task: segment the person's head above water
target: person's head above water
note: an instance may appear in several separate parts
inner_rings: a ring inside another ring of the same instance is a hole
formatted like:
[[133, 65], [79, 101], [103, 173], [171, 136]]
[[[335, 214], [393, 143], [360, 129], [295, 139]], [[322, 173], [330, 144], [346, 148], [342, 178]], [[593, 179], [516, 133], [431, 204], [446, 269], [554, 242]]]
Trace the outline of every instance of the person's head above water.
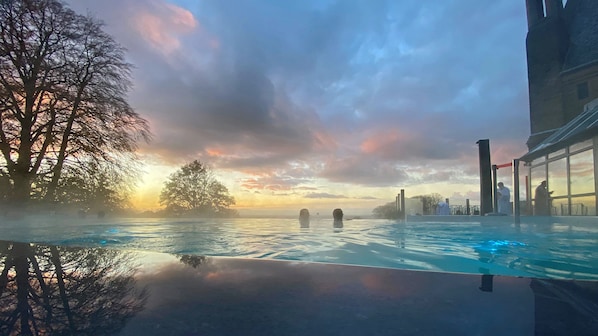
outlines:
[[301, 225], [301, 227], [305, 228], [309, 227], [310, 219], [310, 215], [308, 209], [304, 208], [300, 210], [299, 219], [299, 221]]
[[343, 211], [339, 208], [333, 210], [333, 216], [334, 220], [342, 220], [343, 218]]

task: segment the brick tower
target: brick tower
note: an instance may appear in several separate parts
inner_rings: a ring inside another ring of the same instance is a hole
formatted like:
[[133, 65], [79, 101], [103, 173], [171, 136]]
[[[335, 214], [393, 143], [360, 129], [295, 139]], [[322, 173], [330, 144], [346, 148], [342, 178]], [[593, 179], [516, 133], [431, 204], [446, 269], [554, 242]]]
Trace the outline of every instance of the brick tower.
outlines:
[[582, 112], [584, 105], [598, 97], [598, 0], [568, 0], [564, 7], [562, 0], [526, 0], [528, 31], [526, 40], [530, 112], [530, 136], [527, 142], [528, 148], [532, 148]]

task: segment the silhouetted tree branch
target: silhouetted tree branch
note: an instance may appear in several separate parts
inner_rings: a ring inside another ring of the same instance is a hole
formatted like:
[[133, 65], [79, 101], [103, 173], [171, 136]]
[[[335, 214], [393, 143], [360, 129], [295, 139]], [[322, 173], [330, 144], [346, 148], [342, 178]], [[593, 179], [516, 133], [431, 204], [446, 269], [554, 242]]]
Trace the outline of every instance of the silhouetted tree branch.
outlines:
[[9, 188], [8, 197], [20, 203], [31, 198], [33, 182], [44, 184], [43, 195], [36, 195], [50, 201], [55, 201], [57, 190], [66, 167], [82, 167], [86, 165], [108, 163], [115, 173], [121, 174], [132, 169], [138, 140], [150, 140], [148, 123], [134, 111], [125, 99], [130, 86], [130, 65], [125, 61], [124, 48], [102, 30], [103, 24], [92, 17], [78, 15], [57, 0], [14, 0], [0, 1], [0, 181]]

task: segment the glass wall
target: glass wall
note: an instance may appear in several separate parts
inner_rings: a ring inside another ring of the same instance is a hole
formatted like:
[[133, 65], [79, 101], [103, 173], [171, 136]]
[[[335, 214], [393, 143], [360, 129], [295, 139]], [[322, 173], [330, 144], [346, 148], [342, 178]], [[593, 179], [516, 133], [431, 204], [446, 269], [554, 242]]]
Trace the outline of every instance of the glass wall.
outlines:
[[558, 150], [533, 160], [529, 172], [530, 176], [528, 190], [533, 205], [534, 203], [535, 189], [546, 179], [548, 191], [552, 191], [551, 214], [559, 216], [596, 216], [596, 202], [595, 177], [597, 169], [594, 164], [594, 139], [589, 139]]
[[570, 180], [571, 194], [581, 194], [594, 192], [594, 174], [593, 151], [590, 149], [570, 156], [570, 172], [571, 178]]
[[596, 196], [585, 196], [581, 197], [571, 197], [571, 215], [578, 216], [596, 216]]
[[568, 198], [556, 198], [552, 200], [551, 205], [551, 215], [560, 216], [565, 216], [570, 215], [569, 208], [569, 202]]
[[567, 196], [568, 194], [567, 169], [566, 156], [555, 161], [549, 161], [548, 166], [548, 186], [550, 191], [553, 191], [552, 197]]
[[530, 177], [530, 185], [533, 189], [531, 194], [533, 198], [534, 196], [535, 198], [535, 193], [533, 192], [537, 186], [539, 186], [541, 182], [547, 180], [546, 173], [546, 166], [544, 165], [539, 165], [541, 166], [532, 167]]

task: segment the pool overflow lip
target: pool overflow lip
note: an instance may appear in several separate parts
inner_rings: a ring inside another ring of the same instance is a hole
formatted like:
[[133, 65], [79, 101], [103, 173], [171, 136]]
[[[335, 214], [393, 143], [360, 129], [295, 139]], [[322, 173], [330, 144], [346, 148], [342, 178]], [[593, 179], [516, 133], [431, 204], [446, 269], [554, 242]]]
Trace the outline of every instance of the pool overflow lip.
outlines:
[[[92, 333], [110, 329], [112, 334], [129, 335], [197, 334], [208, 335], [234, 334], [253, 335], [276, 334], [311, 335], [366, 334], [387, 335], [417, 334], [436, 335], [532, 335], [598, 335], [598, 281], [575, 281], [489, 275], [480, 275], [403, 270], [318, 263], [211, 257], [113, 250], [101, 248], [81, 248], [0, 241], [0, 264], [3, 268], [3, 294], [0, 307], [0, 329], [5, 334], [26, 334], [35, 330], [47, 330], [51, 333]], [[19, 295], [26, 290], [39, 297], [34, 301], [31, 295]]]

